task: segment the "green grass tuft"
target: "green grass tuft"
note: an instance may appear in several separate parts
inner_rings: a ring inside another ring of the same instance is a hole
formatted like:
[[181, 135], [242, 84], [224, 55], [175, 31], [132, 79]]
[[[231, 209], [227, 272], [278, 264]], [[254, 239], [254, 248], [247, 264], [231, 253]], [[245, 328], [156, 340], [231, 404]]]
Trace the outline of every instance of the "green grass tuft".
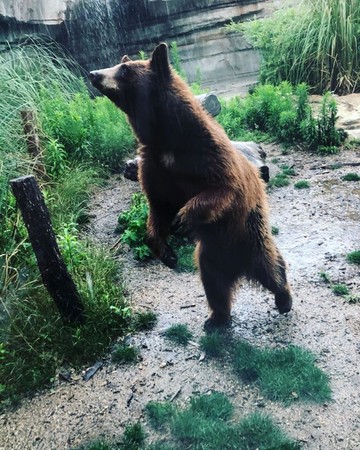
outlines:
[[357, 250], [347, 254], [346, 259], [348, 262], [353, 264], [360, 265], [360, 250]]
[[194, 260], [194, 252], [195, 246], [192, 244], [185, 244], [174, 248], [176, 254], [178, 258], [177, 269], [179, 272], [192, 273], [196, 271], [196, 268]]
[[273, 177], [269, 179], [268, 186], [270, 188], [275, 188], [288, 186], [290, 183], [289, 179], [287, 175], [283, 173], [278, 173]]
[[360, 176], [358, 174], [354, 173], [349, 173], [342, 177], [343, 182], [344, 181], [360, 181]]
[[147, 404], [145, 408], [146, 414], [149, 420], [150, 425], [155, 429], [163, 429], [167, 425], [174, 415], [176, 411], [176, 409], [172, 403], [168, 402], [158, 402], [152, 401]]
[[133, 328], [138, 331], [145, 331], [153, 329], [157, 321], [157, 316], [154, 312], [150, 311], [145, 311], [147, 312], [138, 312], [133, 316], [132, 323]]
[[327, 284], [330, 284], [331, 283], [331, 279], [329, 275], [325, 272], [320, 272], [319, 275], [322, 281], [323, 281]]
[[294, 184], [294, 187], [297, 189], [306, 189], [310, 188], [310, 183], [306, 180], [300, 180]]
[[332, 291], [335, 295], [342, 296], [346, 296], [350, 294], [349, 288], [344, 284], [333, 284], [331, 287]]
[[183, 324], [177, 324], [171, 326], [165, 331], [164, 335], [167, 339], [176, 344], [186, 346], [192, 338], [192, 334], [188, 328], [188, 326]]
[[277, 236], [279, 233], [279, 227], [277, 226], [271, 226], [271, 229], [272, 235]]
[[140, 423], [134, 423], [136, 424], [126, 426], [123, 436], [123, 440], [118, 448], [125, 450], [140, 450], [144, 448], [145, 441], [146, 437], [144, 429]]
[[328, 376], [315, 366], [315, 358], [313, 354], [300, 348], [295, 346], [282, 349], [269, 349], [261, 350], [256, 348], [245, 342], [238, 342], [234, 348], [234, 368], [241, 378], [248, 382], [251, 381], [256, 382], [260, 387], [263, 393], [270, 399], [280, 401], [287, 404], [297, 400], [306, 400], [322, 402], [330, 399], [331, 395]]
[[229, 338], [225, 334], [218, 331], [213, 332], [205, 335], [201, 337], [200, 342], [201, 349], [208, 355], [214, 357], [220, 357], [226, 354], [225, 350], [229, 344]]
[[137, 362], [138, 361], [139, 351], [137, 348], [123, 344], [117, 344], [114, 348], [112, 355], [112, 361], [117, 364], [132, 364]]

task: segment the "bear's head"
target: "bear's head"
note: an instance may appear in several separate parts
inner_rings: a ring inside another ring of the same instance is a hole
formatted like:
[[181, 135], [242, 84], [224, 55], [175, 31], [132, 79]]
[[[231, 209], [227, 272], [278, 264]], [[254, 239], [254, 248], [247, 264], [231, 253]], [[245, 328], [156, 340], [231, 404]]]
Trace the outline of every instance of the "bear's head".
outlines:
[[161, 43], [154, 50], [149, 60], [138, 60], [132, 61], [126, 54], [121, 60], [120, 64], [113, 67], [90, 72], [90, 79], [93, 86], [110, 99], [132, 119], [137, 117], [140, 111], [146, 110], [149, 104], [154, 102], [158, 96], [159, 91], [164, 89], [164, 85], [169, 81], [172, 71], [169, 61], [168, 54], [168, 48], [165, 43]]

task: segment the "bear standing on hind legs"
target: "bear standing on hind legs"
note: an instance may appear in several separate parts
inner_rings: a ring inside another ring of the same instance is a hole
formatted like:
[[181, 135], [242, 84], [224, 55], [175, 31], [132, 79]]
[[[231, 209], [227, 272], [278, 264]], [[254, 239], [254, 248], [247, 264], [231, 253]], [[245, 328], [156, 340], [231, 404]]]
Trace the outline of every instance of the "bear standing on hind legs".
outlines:
[[176, 266], [176, 255], [166, 242], [174, 219], [191, 231], [197, 242], [196, 257], [211, 313], [205, 324], [206, 328], [226, 325], [230, 318], [233, 290], [239, 278], [243, 276], [258, 282], [275, 294], [275, 303], [280, 313], [289, 312], [293, 303], [286, 277], [285, 263], [272, 238], [268, 217], [268, 209], [265, 188], [256, 168], [241, 154], [235, 150], [222, 128], [202, 108], [184, 81], [174, 71], [169, 64], [167, 44], [162, 43], [156, 47], [149, 61], [132, 61], [126, 56], [114, 67], [90, 72], [91, 83], [124, 111], [140, 142], [141, 163], [139, 173], [140, 181], [149, 201], [148, 242], [155, 255], [171, 268]]

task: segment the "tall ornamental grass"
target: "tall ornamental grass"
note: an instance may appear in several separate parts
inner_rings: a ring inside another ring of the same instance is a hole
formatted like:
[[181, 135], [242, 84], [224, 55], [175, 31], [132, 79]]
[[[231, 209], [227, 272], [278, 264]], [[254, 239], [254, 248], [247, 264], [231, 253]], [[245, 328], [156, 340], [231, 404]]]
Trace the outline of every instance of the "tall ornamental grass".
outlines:
[[[20, 398], [23, 394], [46, 386], [56, 378], [56, 371], [63, 366], [78, 367], [92, 362], [105, 352], [113, 339], [122, 334], [127, 327], [130, 311], [124, 298], [120, 269], [117, 262], [108, 251], [80, 238], [81, 225], [88, 220], [87, 205], [92, 191], [102, 175], [121, 166], [124, 155], [133, 148], [134, 139], [123, 114], [105, 98], [91, 99], [78, 69], [74, 63], [64, 58], [58, 48], [46, 43], [29, 40], [22, 45], [0, 54], [0, 328], [0, 403], [7, 404]], [[86, 323], [78, 328], [63, 322], [52, 300], [42, 285], [36, 263], [21, 216], [9, 187], [9, 180], [14, 177], [32, 173], [34, 163], [28, 155], [20, 113], [24, 108], [35, 112], [45, 167], [48, 178], [39, 180], [65, 262], [78, 288], [85, 307]]]
[[227, 26], [227, 31], [244, 32], [254, 46], [259, 49], [262, 55], [262, 61], [260, 77], [262, 82], [277, 84], [285, 79], [294, 85], [305, 81], [317, 92], [321, 93], [328, 90], [343, 94], [359, 91], [360, 87], [360, 0], [304, 0], [295, 8], [285, 8], [275, 13], [272, 17], [244, 23], [233, 23]]

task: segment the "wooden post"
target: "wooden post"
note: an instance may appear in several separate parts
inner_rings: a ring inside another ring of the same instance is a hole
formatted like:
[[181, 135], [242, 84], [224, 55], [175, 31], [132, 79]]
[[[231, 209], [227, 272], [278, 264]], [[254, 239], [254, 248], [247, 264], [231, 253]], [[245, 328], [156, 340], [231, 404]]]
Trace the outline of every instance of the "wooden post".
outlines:
[[82, 323], [85, 319], [83, 306], [79, 294], [63, 260], [51, 225], [50, 216], [49, 212], [45, 204], [44, 199], [34, 176], [30, 175], [10, 180], [12, 190], [16, 198], [18, 206], [22, 213], [23, 219], [28, 231], [30, 241], [34, 251], [43, 282], [63, 317], [70, 322], [75, 323]]
[[36, 125], [36, 118], [34, 112], [30, 110], [23, 110], [20, 112], [23, 124], [28, 152], [34, 161], [34, 171], [40, 178], [45, 179], [49, 178], [47, 176], [45, 167], [42, 160], [42, 151]]

